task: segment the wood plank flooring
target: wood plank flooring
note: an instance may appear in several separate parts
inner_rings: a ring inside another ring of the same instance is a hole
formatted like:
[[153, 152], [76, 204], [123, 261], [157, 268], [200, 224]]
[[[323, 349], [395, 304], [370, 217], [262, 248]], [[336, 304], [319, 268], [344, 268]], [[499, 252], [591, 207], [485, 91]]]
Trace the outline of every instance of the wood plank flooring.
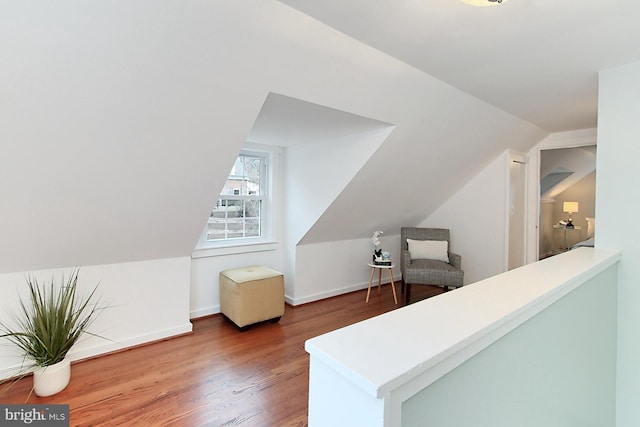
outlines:
[[[70, 426], [285, 426], [307, 426], [309, 356], [304, 349], [304, 340], [400, 307], [402, 303], [394, 304], [390, 286], [386, 285], [379, 296], [374, 288], [369, 303], [365, 304], [366, 290], [294, 307], [288, 306], [280, 322], [259, 324], [242, 333], [221, 315], [193, 320], [195, 333], [72, 364], [72, 382], [63, 392], [47, 398], [29, 397], [28, 404], [70, 404]], [[25, 403], [33, 381], [29, 376], [16, 383], [7, 392], [5, 384], [0, 385], [0, 403]], [[440, 294], [441, 288], [426, 286], [413, 286], [412, 301]]]

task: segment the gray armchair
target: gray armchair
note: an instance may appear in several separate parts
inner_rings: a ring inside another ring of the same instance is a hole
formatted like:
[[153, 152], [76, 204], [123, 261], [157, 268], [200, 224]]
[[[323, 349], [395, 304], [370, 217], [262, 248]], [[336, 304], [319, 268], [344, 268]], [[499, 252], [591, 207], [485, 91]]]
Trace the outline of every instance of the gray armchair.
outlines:
[[461, 256], [448, 250], [448, 263], [440, 260], [428, 259], [412, 259], [408, 247], [407, 239], [411, 239], [421, 241], [427, 240], [438, 241], [447, 241], [447, 248], [450, 249], [450, 234], [449, 229], [408, 227], [401, 227], [401, 257], [402, 291], [405, 295], [405, 304], [409, 305], [410, 299], [410, 290], [412, 284], [432, 285], [442, 286], [446, 292], [452, 287], [457, 288], [463, 286], [463, 278], [464, 274], [461, 268]]

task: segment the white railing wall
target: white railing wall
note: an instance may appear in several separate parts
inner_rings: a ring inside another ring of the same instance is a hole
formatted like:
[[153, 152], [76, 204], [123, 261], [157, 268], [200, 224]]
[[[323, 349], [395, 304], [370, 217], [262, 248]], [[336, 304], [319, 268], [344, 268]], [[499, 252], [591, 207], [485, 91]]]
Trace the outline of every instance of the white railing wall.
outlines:
[[305, 344], [310, 356], [309, 426], [439, 426], [526, 426], [615, 425], [615, 395], [617, 266], [620, 256], [617, 252], [599, 249], [583, 248], [541, 261], [309, 340]]

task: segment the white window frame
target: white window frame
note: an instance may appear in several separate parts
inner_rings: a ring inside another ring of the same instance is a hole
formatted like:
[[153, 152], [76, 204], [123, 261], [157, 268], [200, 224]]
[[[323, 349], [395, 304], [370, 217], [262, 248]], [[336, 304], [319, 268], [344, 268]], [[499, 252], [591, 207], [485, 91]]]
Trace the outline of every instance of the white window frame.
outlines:
[[[244, 149], [240, 152], [238, 156], [248, 156], [259, 157], [263, 159], [263, 168], [261, 180], [261, 189], [264, 188], [264, 195], [260, 197], [262, 201], [261, 212], [261, 236], [213, 240], [207, 240], [207, 227], [206, 223], [191, 258], [196, 258], [259, 251], [276, 249], [272, 237], [273, 185], [275, 173], [276, 151], [270, 147], [247, 143]], [[253, 198], [250, 196], [228, 195], [220, 194], [215, 200], [224, 199], [238, 199]]]

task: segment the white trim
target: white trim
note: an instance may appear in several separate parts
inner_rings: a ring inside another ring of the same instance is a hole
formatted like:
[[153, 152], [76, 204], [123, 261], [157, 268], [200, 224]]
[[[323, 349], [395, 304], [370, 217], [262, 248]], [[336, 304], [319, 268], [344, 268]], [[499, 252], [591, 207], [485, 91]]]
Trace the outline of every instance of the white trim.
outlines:
[[[552, 289], [537, 299], [519, 308], [473, 336], [433, 358], [430, 362], [415, 369], [421, 373], [419, 375], [412, 374], [407, 376], [413, 377], [413, 381], [407, 382], [405, 377], [399, 377], [380, 386], [373, 390], [373, 394], [378, 398], [388, 395], [402, 383], [409, 384], [408, 390], [403, 390], [405, 399], [431, 384], [481, 351], [544, 310], [586, 282], [620, 261], [621, 256], [620, 252], [609, 251], [610, 255], [606, 255], [600, 263], [577, 275], [572, 279]], [[371, 391], [368, 383], [366, 390]]]
[[336, 289], [331, 290], [326, 292], [318, 293], [299, 298], [292, 298], [285, 295], [285, 301], [291, 305], [299, 305], [317, 301], [328, 298], [360, 290], [367, 289], [370, 283], [368, 282], [352, 285], [347, 287]]
[[230, 245], [206, 248], [198, 248], [193, 251], [191, 257], [193, 259], [240, 254], [269, 251], [277, 250], [279, 242], [266, 242], [262, 241], [253, 243], [248, 243], [244, 240], [242, 244]]
[[509, 271], [510, 252], [511, 250], [510, 243], [511, 223], [511, 191], [512, 187], [511, 176], [511, 163], [515, 162], [523, 164], [525, 168], [524, 174], [524, 180], [525, 194], [522, 208], [524, 211], [524, 220], [523, 253], [523, 262], [527, 263], [526, 250], [527, 228], [528, 213], [527, 206], [527, 176], [529, 164], [527, 155], [518, 151], [508, 150], [506, 156], [505, 195], [505, 210], [506, 208], [504, 226], [504, 249], [503, 271]]
[[[321, 300], [328, 298], [337, 296], [360, 290], [367, 289], [369, 285], [368, 281], [351, 285], [343, 288], [339, 288], [320, 293], [313, 294], [299, 298], [292, 298], [286, 295], [285, 296], [285, 301], [289, 304], [293, 306], [304, 304]], [[394, 283], [396, 287], [396, 293], [400, 292], [401, 286], [401, 275], [394, 274]], [[389, 285], [391, 280], [387, 279], [385, 282], [384, 278], [381, 285]], [[371, 288], [377, 287], [377, 279]], [[392, 298], [391, 294], [389, 297]]]
[[[193, 326], [191, 322], [186, 323], [172, 327], [128, 338], [121, 341], [104, 341], [106, 344], [98, 344], [78, 351], [70, 350], [67, 356], [72, 362], [106, 354], [111, 352], [123, 350], [140, 345], [173, 337], [192, 332]], [[8, 368], [0, 370], [0, 379], [7, 379], [20, 373], [20, 365], [15, 365]]]
[[[276, 194], [278, 190], [275, 185], [275, 181], [280, 179], [280, 161], [279, 157], [283, 151], [281, 147], [254, 143], [247, 141], [238, 156], [244, 155], [264, 158], [264, 171], [263, 169], [265, 195], [257, 197], [263, 202], [261, 217], [261, 236], [255, 237], [238, 238], [210, 241], [206, 239], [207, 229], [207, 222], [204, 226], [193, 253], [192, 258], [197, 258], [205, 256], [218, 256], [216, 255], [197, 255], [196, 252], [212, 250], [213, 254], [221, 248], [248, 246], [259, 244], [271, 243], [278, 233], [277, 214], [279, 199], [282, 195]], [[219, 194], [215, 199], [239, 199], [243, 200], [246, 198], [232, 195], [225, 195]], [[229, 254], [237, 253], [254, 252], [254, 250], [238, 251], [231, 250]]]
[[192, 320], [211, 315], [217, 314], [221, 312], [220, 306], [218, 305], [213, 305], [215, 306], [211, 306], [191, 311], [190, 312], [190, 319]]
[[69, 356], [72, 361], [86, 359], [86, 358], [132, 347], [139, 345], [144, 344], [192, 332], [193, 326], [191, 322], [186, 323], [169, 328], [159, 330], [128, 338], [122, 341], [110, 342], [105, 345], [98, 345], [91, 348], [87, 348], [80, 351], [70, 351]]

